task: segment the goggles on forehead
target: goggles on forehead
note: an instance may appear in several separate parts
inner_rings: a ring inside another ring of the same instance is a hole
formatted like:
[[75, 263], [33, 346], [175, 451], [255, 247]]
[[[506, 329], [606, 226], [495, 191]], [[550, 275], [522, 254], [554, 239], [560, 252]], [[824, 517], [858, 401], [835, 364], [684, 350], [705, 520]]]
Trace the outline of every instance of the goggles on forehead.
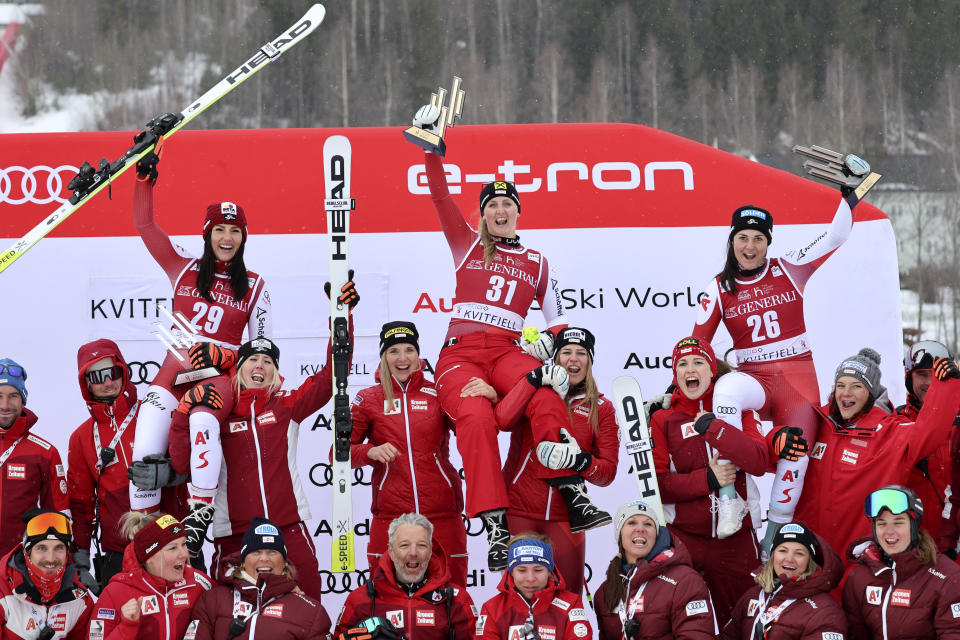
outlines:
[[871, 518], [876, 518], [882, 510], [887, 509], [894, 515], [900, 514], [911, 510], [912, 508], [910, 497], [902, 490], [890, 488], [885, 488], [872, 492], [866, 499], [864, 505], [864, 511], [865, 515]]
[[105, 369], [85, 372], [84, 376], [86, 381], [91, 384], [101, 384], [105, 383], [107, 379], [114, 380], [122, 379], [124, 369], [122, 365], [115, 365]]
[[64, 514], [57, 512], [46, 512], [38, 515], [30, 519], [27, 524], [26, 531], [26, 537], [33, 537], [47, 534], [51, 528], [58, 534], [65, 536], [72, 536], [72, 528], [69, 520]]
[[915, 342], [910, 348], [905, 359], [905, 364], [908, 371], [928, 369], [932, 369], [934, 360], [941, 357], [945, 357], [949, 358], [950, 354], [944, 345], [938, 342], [929, 340]]
[[4, 371], [8, 372], [12, 377], [23, 377], [24, 373], [24, 369], [17, 365], [4, 364], [0, 364], [0, 375], [2, 375]]

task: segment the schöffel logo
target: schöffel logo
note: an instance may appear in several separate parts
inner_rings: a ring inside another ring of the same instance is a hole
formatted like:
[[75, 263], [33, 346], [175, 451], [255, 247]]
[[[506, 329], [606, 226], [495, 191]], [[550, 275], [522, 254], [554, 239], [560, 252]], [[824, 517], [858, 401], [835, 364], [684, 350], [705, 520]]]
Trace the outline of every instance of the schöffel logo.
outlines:
[[0, 204], [7, 203], [13, 205], [28, 204], [47, 204], [55, 202], [62, 203], [67, 202], [70, 194], [61, 195], [68, 183], [79, 170], [72, 165], [62, 165], [55, 167], [40, 165], [29, 167], [15, 165], [7, 167], [0, 167]]

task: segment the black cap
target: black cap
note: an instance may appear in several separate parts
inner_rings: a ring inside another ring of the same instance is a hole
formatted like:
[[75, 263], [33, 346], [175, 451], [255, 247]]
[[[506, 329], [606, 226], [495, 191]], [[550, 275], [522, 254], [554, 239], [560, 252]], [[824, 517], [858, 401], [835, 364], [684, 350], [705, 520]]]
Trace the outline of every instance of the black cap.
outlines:
[[269, 355], [273, 361], [275, 367], [279, 368], [279, 348], [270, 340], [266, 338], [257, 338], [241, 345], [238, 354], [237, 369], [241, 366], [245, 359], [257, 353]]
[[[800, 523], [792, 522], [783, 525], [779, 530], [774, 537], [771, 548], [771, 552], [784, 542], [793, 542], [798, 543], [807, 548], [811, 558], [816, 560], [818, 556], [818, 545], [816, 537], [812, 530]], [[817, 560], [820, 565], [822, 561]]]
[[582, 345], [587, 351], [592, 362], [594, 358], [595, 346], [595, 337], [590, 331], [584, 328], [574, 327], [568, 327], [563, 329], [558, 333], [554, 343], [554, 356], [559, 352], [561, 348], [569, 344], [575, 344]]
[[287, 552], [283, 535], [279, 528], [271, 520], [260, 517], [253, 517], [251, 521], [251, 527], [243, 534], [241, 550], [241, 562], [250, 553], [263, 549], [270, 549], [280, 552], [286, 560]]
[[501, 181], [496, 181], [485, 184], [480, 194], [480, 209], [482, 213], [485, 204], [492, 198], [498, 196], [505, 196], [510, 198], [516, 203], [518, 213], [521, 208], [518, 192], [513, 182]]
[[754, 205], [745, 205], [735, 210], [732, 217], [730, 239], [737, 232], [741, 230], [754, 230], [759, 231], [765, 235], [769, 244], [772, 244], [772, 234], [773, 222], [772, 213]]
[[379, 337], [380, 341], [379, 346], [379, 353], [382, 356], [388, 348], [396, 344], [400, 344], [405, 343], [412, 344], [419, 354], [420, 350], [418, 341], [419, 334], [414, 323], [402, 321], [394, 321], [383, 324]]

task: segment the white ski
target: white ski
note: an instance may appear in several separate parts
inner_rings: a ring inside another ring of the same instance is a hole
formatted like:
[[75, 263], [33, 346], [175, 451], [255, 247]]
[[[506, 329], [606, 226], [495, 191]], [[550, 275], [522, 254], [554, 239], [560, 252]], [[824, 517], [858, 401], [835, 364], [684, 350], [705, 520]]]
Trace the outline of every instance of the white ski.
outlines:
[[333, 468], [333, 542], [331, 556], [332, 571], [342, 573], [355, 571], [355, 563], [351, 484], [352, 480], [350, 454], [352, 423], [348, 390], [348, 378], [352, 348], [349, 331], [349, 307], [337, 300], [342, 287], [349, 279], [348, 249], [349, 245], [349, 215], [355, 204], [350, 195], [351, 145], [345, 136], [330, 136], [324, 143], [323, 156], [325, 179], [325, 189], [330, 272], [331, 332], [333, 378], [333, 441], [334, 445]]
[[643, 400], [639, 384], [633, 376], [620, 376], [614, 379], [612, 389], [615, 401], [617, 419], [621, 429], [625, 448], [633, 467], [633, 471], [636, 477], [641, 498], [653, 507], [658, 515], [660, 526], [665, 525], [665, 520], [662, 503], [652, 452], [653, 445], [643, 407]]
[[103, 159], [96, 170], [86, 162], [68, 187], [73, 193], [69, 200], [38, 224], [6, 251], [0, 254], [0, 274], [4, 271], [51, 231], [76, 211], [114, 179], [126, 171], [154, 148], [160, 136], [168, 138], [213, 104], [309, 35], [319, 26], [325, 15], [325, 8], [320, 4], [314, 4], [299, 21], [275, 38], [263, 45], [239, 67], [227, 75], [214, 86], [178, 114], [166, 114], [159, 116], [146, 125], [146, 129], [135, 137], [135, 144], [111, 164]]

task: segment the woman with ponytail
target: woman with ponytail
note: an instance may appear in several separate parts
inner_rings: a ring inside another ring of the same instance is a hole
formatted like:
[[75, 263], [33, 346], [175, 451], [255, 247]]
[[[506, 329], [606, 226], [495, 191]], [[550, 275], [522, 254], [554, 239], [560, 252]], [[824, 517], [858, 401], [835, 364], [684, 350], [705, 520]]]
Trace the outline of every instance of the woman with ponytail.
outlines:
[[[569, 423], [565, 403], [550, 389], [538, 388], [553, 381], [546, 379], [541, 363], [552, 355], [555, 333], [567, 325], [559, 288], [545, 255], [522, 244], [517, 233], [517, 221], [521, 208], [517, 186], [507, 181], [493, 181], [481, 188], [479, 231], [469, 224], [450, 195], [441, 158], [428, 151], [424, 161], [432, 199], [455, 265], [456, 301], [436, 370], [436, 383], [441, 406], [454, 422], [467, 485], [466, 515], [482, 518], [488, 539], [488, 567], [496, 572], [506, 568], [509, 531], [506, 515], [509, 499], [501, 472], [497, 428], [491, 404], [483, 397], [462, 395], [463, 387], [476, 377], [491, 385], [504, 396], [526, 375], [537, 389], [524, 409], [536, 441], [559, 441], [561, 428]], [[583, 491], [584, 483], [579, 474], [543, 467], [538, 470], [541, 480], [557, 488], [567, 505], [571, 531], [580, 532], [610, 523], [610, 515], [596, 508]], [[526, 315], [536, 300], [548, 326], [530, 341], [520, 341]], [[439, 110], [429, 105], [419, 110], [413, 124], [429, 130], [437, 125]]]

